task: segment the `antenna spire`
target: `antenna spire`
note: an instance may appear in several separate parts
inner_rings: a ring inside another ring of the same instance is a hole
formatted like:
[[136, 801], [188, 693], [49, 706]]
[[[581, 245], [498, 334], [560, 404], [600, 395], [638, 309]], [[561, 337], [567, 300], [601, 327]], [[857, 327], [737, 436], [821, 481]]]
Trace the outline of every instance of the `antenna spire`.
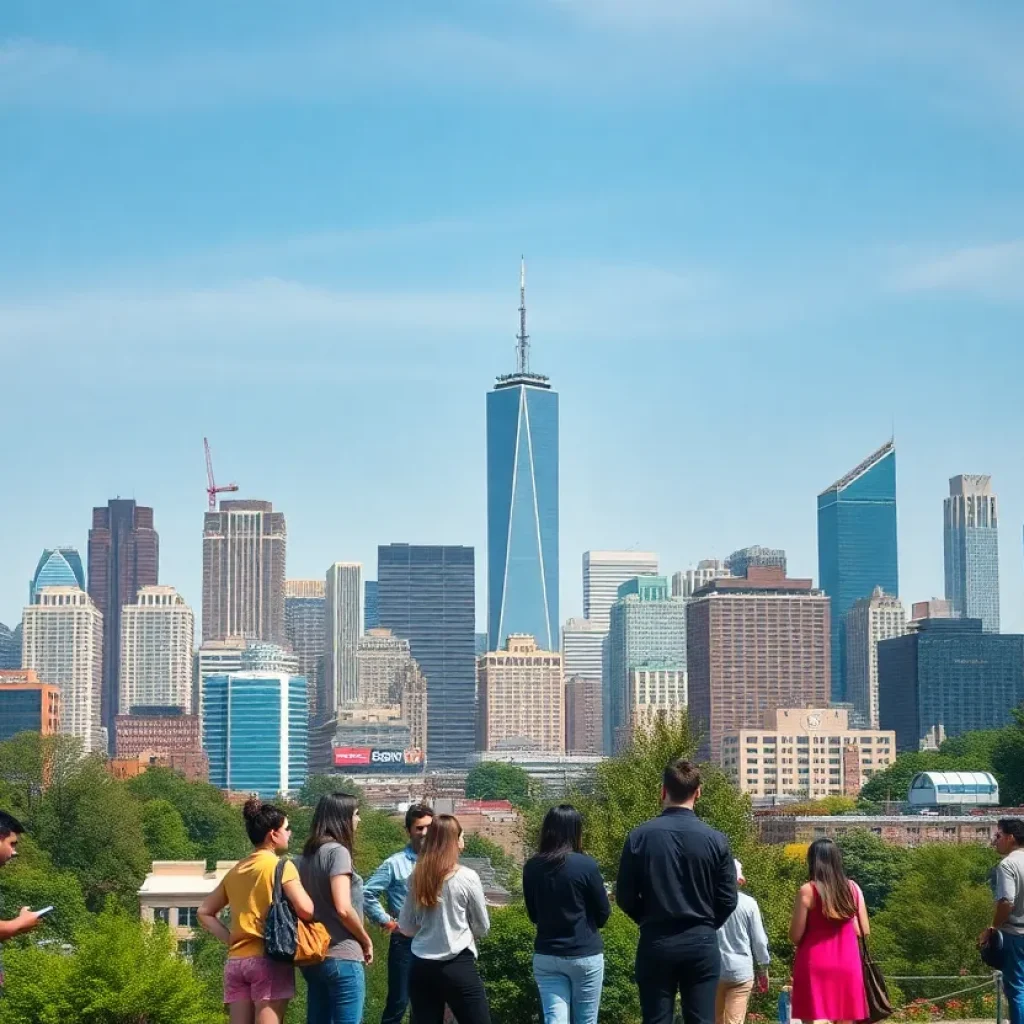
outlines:
[[520, 291], [520, 305], [519, 309], [520, 319], [520, 330], [517, 336], [517, 372], [521, 374], [529, 373], [529, 336], [526, 331], [525, 279], [525, 258], [521, 256]]

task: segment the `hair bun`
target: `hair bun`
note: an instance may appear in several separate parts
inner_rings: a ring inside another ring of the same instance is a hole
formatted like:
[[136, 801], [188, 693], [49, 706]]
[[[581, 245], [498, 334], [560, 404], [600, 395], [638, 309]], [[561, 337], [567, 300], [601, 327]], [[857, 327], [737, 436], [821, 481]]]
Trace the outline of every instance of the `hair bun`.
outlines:
[[259, 814], [262, 808], [262, 803], [260, 799], [254, 796], [249, 798], [243, 806], [243, 816], [248, 820], [255, 819]]

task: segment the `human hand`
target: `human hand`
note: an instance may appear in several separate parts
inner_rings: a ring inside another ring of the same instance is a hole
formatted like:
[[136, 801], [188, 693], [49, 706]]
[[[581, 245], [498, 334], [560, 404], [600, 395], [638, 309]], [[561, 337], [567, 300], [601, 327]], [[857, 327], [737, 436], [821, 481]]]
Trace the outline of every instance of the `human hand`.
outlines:
[[756, 982], [756, 988], [758, 993], [763, 994], [768, 992], [769, 988], [769, 976], [767, 972], [762, 972], [757, 975]]
[[41, 920], [41, 916], [27, 907], [22, 907], [14, 923], [17, 927], [19, 933], [24, 933], [32, 930], [40, 924]]
[[365, 966], [368, 966], [372, 964], [374, 957], [374, 951], [372, 941], [368, 940], [363, 944], [363, 953]]
[[988, 945], [995, 930], [994, 928], [990, 927], [982, 931], [978, 939], [978, 944], [979, 948]]
[[395, 919], [390, 919], [382, 926], [384, 930], [390, 934], [394, 934], [398, 929], [398, 923]]

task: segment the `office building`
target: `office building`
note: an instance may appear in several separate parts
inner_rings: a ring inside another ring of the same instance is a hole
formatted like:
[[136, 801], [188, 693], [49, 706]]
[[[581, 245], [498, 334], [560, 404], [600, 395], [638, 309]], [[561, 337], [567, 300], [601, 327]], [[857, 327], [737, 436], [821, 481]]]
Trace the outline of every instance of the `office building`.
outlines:
[[673, 721], [687, 705], [687, 681], [686, 672], [677, 666], [659, 666], [656, 662], [650, 661], [640, 668], [630, 668], [629, 673], [626, 720], [626, 734], [620, 737], [620, 745], [625, 745], [637, 730], [649, 732], [659, 719]]
[[22, 631], [20, 622], [13, 630], [0, 622], [0, 670], [15, 670], [21, 668]]
[[101, 693], [103, 626], [102, 615], [85, 591], [76, 587], [45, 587], [35, 593], [36, 603], [27, 607], [23, 615], [23, 667], [35, 671], [41, 681], [60, 687], [61, 732], [79, 738], [86, 753], [104, 749], [101, 716]]
[[987, 475], [958, 475], [949, 480], [950, 496], [944, 500], [944, 535], [945, 595], [956, 617], [981, 619], [985, 632], [999, 633], [1000, 625], [998, 546], [998, 514], [997, 499], [991, 488], [991, 477]]
[[911, 616], [912, 621], [938, 618], [942, 619], [954, 617], [951, 603], [943, 599], [933, 598], [926, 601], [912, 603]]
[[511, 636], [502, 651], [489, 652], [478, 661], [478, 750], [520, 749], [546, 751], [558, 754], [565, 753], [564, 679], [560, 652], [539, 650], [535, 638], [528, 636]]
[[595, 680], [600, 683], [603, 671], [603, 644], [608, 631], [592, 621], [585, 619], [572, 618], [567, 620], [562, 630], [562, 644], [563, 666], [566, 678], [577, 677]]
[[379, 599], [378, 582], [374, 580], [367, 580], [364, 584], [364, 632], [380, 627]]
[[672, 579], [672, 596], [688, 599], [698, 590], [714, 579], [730, 576], [730, 572], [723, 561], [716, 559], [706, 559], [698, 562], [697, 567], [674, 573]]
[[34, 671], [0, 670], [0, 743], [22, 732], [34, 732], [46, 736], [57, 734], [60, 730], [60, 692], [57, 686], [40, 682], [38, 675]]
[[381, 625], [409, 642], [411, 652], [427, 682], [427, 758], [432, 768], [463, 768], [475, 745], [475, 575], [473, 547], [455, 546], [411, 546], [407, 544], [391, 544], [378, 549], [378, 577]]
[[272, 503], [265, 501], [221, 500], [219, 511], [204, 513], [202, 641], [237, 638], [286, 644], [284, 601], [286, 574], [286, 526], [284, 513], [273, 511]]
[[603, 751], [603, 707], [602, 686], [599, 678], [567, 677], [565, 684], [566, 754], [601, 755]]
[[558, 645], [559, 609], [559, 435], [558, 396], [548, 378], [531, 371], [525, 309], [525, 277], [521, 277], [520, 329], [515, 373], [499, 376], [487, 399], [488, 647], [492, 652], [501, 649], [510, 634], [532, 634], [543, 649], [554, 650]]
[[736, 550], [724, 561], [730, 575], [738, 577], [745, 577], [749, 568], [779, 568], [785, 576], [787, 569], [786, 551], [780, 549], [771, 549], [756, 545]]
[[726, 773], [741, 792], [760, 798], [787, 796], [816, 800], [831, 796], [856, 796], [871, 776], [892, 764], [896, 755], [896, 739], [893, 731], [851, 728], [847, 711], [842, 709], [785, 708], [768, 713], [761, 725], [727, 733], [722, 740], [722, 763]]
[[127, 715], [134, 706], [180, 707], [186, 715], [193, 713], [193, 677], [194, 615], [184, 599], [172, 586], [145, 586], [140, 589], [134, 603], [125, 606], [121, 613], [121, 652], [119, 663], [121, 676], [118, 691], [118, 714]]
[[359, 706], [363, 708], [399, 707], [401, 716], [408, 726], [411, 746], [425, 750], [427, 743], [427, 686], [422, 671], [411, 654], [408, 640], [395, 636], [390, 629], [378, 628], [370, 631], [360, 640], [358, 650]]
[[319, 707], [323, 706], [322, 692], [326, 629], [326, 589], [325, 580], [286, 580], [285, 599], [285, 628], [287, 640], [298, 660], [298, 673], [307, 679], [311, 715]]
[[305, 678], [274, 672], [244, 672], [206, 677], [203, 693], [203, 724], [204, 746], [209, 758], [210, 781], [219, 788], [242, 793], [253, 792], [266, 799], [296, 792], [306, 780], [308, 765], [308, 720], [306, 682]]
[[857, 600], [847, 613], [847, 696], [858, 717], [873, 728], [878, 728], [878, 678], [877, 645], [879, 641], [903, 635], [907, 629], [906, 612], [902, 603], [897, 597], [886, 594], [877, 586], [871, 596]]
[[135, 603], [141, 589], [158, 585], [159, 539], [154, 526], [153, 508], [136, 505], [135, 500], [118, 498], [108, 502], [107, 506], [94, 508], [88, 538], [88, 593], [103, 617], [103, 666], [101, 712], [102, 722], [109, 738], [113, 738], [113, 721], [119, 710], [120, 659], [122, 651], [121, 614], [124, 607]]
[[488, 649], [488, 634], [485, 632], [476, 632], [474, 635], [474, 645], [475, 655], [478, 657], [486, 653]]
[[115, 717], [114, 749], [117, 760], [140, 762], [144, 765], [166, 767], [192, 781], [208, 781], [209, 761], [202, 748], [202, 733], [200, 715], [182, 713], [179, 708], [138, 706], [132, 708], [130, 713]]
[[316, 726], [311, 737], [311, 771], [320, 774], [387, 774], [422, 773], [424, 765], [422, 749], [414, 745], [409, 724], [398, 705], [376, 708], [351, 707], [340, 709], [335, 718], [326, 720]]
[[889, 441], [819, 495], [817, 501], [819, 585], [831, 601], [831, 673], [832, 701], [846, 701], [846, 615], [856, 600], [871, 596], [876, 586], [892, 596], [899, 593], [897, 540], [896, 457], [894, 442]]
[[35, 594], [45, 587], [53, 586], [86, 588], [85, 572], [78, 549], [71, 547], [63, 547], [52, 549], [44, 549], [29, 585], [29, 604], [35, 604]]
[[724, 735], [760, 726], [768, 713], [780, 708], [827, 707], [829, 703], [830, 643], [829, 598], [805, 579], [789, 579], [777, 568], [751, 568], [746, 578], [715, 579], [695, 594], [687, 606], [688, 703], [693, 724], [705, 732], [705, 749], [714, 760], [720, 759]]
[[609, 628], [611, 609], [618, 599], [621, 585], [640, 576], [656, 576], [658, 572], [658, 556], [653, 552], [630, 551], [588, 551], [583, 554], [583, 592], [584, 618], [606, 632]]
[[916, 751], [929, 735], [941, 731], [949, 738], [969, 731], [999, 728], [1012, 722], [1012, 712], [1024, 701], [1024, 635], [984, 633], [980, 619], [930, 618], [912, 622], [908, 634], [878, 643], [879, 696], [879, 717], [882, 728], [895, 730], [899, 751]]
[[206, 678], [212, 675], [225, 675], [242, 671], [242, 654], [246, 646], [245, 639], [239, 638], [230, 640], [204, 642], [197, 652], [195, 660], [195, 685], [193, 705], [201, 715], [201, 697]]
[[247, 643], [241, 654], [241, 672], [267, 672], [294, 676], [299, 675], [299, 663], [297, 655], [286, 647], [270, 643]]
[[630, 670], [649, 668], [686, 670], [686, 603], [684, 599], [670, 596], [667, 578], [661, 576], [643, 575], [623, 583], [618, 590], [618, 599], [611, 609], [608, 639], [608, 674], [603, 687], [603, 723], [606, 753], [612, 754], [629, 738], [631, 718]]
[[339, 708], [352, 705], [358, 701], [358, 675], [357, 650], [363, 630], [361, 564], [348, 562], [336, 562], [328, 569], [326, 579], [325, 704], [321, 710], [324, 715], [334, 715]]

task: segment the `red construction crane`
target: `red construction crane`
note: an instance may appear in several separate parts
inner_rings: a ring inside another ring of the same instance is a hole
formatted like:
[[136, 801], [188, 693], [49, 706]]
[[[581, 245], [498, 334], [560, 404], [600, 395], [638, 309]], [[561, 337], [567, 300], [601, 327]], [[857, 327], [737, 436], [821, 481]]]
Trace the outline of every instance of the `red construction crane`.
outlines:
[[204, 444], [208, 482], [207, 491], [209, 511], [213, 512], [217, 511], [217, 494], [236, 492], [240, 489], [236, 483], [218, 486], [215, 482], [211, 453], [208, 439], [204, 437]]

